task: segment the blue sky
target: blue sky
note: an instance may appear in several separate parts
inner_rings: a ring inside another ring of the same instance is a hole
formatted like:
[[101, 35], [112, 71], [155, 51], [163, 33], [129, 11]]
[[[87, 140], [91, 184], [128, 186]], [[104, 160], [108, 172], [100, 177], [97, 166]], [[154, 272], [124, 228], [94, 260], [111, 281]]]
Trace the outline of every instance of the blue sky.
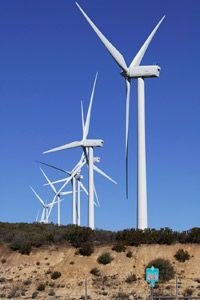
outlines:
[[[100, 167], [113, 177], [118, 183], [117, 187], [96, 174], [95, 180], [101, 207], [95, 210], [95, 227], [116, 230], [136, 226], [136, 121], [136, 83], [132, 81], [130, 121], [129, 182], [129, 199], [125, 199], [125, 176], [124, 163], [125, 141], [125, 82], [119, 74], [120, 70], [78, 10], [74, 1], [5, 0], [0, 2], [0, 133], [1, 143], [0, 176], [1, 199], [0, 220], [12, 222], [32, 222], [40, 206], [29, 188], [30, 183], [45, 200], [51, 200], [53, 196], [50, 190], [43, 186], [44, 180], [35, 160], [42, 160], [70, 170], [78, 160], [82, 151], [78, 149], [43, 155], [43, 151], [81, 138], [81, 124], [80, 103], [82, 99], [86, 111], [95, 74], [99, 72], [95, 94], [89, 138], [103, 138], [105, 142], [103, 149], [95, 149], [95, 153], [101, 157]], [[148, 200], [149, 226], [154, 228], [169, 227], [179, 230], [199, 226], [200, 194], [200, 94], [199, 90], [200, 50], [200, 2], [196, 0], [159, 1], [109, 0], [79, 0], [80, 4], [101, 30], [122, 53], [128, 65], [146, 38], [160, 18], [165, 14], [166, 18], [154, 38], [143, 60], [143, 64], [151, 64], [158, 63], [161, 67], [160, 79], [146, 79], [146, 127]], [[69, 196], [62, 204], [62, 224], [71, 223], [71, 200]], [[87, 225], [87, 199], [82, 196], [82, 224]], [[44, 169], [51, 179], [61, 178], [61, 174], [48, 169]], [[54, 211], [51, 220], [56, 221], [56, 211]], [[85, 169], [85, 185], [87, 185], [87, 173]]]

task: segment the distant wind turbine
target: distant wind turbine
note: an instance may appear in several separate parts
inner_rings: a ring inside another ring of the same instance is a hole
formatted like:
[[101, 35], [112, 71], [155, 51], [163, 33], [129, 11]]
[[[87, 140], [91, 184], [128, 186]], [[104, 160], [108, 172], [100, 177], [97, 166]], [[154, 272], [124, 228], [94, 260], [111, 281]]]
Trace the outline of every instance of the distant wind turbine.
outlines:
[[129, 113], [130, 93], [130, 89], [131, 79], [137, 79], [138, 85], [138, 168], [137, 173], [138, 171], [137, 196], [137, 229], [144, 229], [148, 227], [147, 212], [147, 196], [146, 173], [146, 156], [145, 133], [145, 105], [144, 82], [144, 78], [155, 77], [159, 77], [160, 71], [160, 67], [157, 65], [139, 66], [147, 49], [152, 39], [159, 27], [165, 17], [163, 16], [151, 33], [147, 39], [134, 58], [129, 67], [127, 65], [123, 56], [111, 43], [101, 32], [83, 10], [78, 3], [75, 3], [85, 18], [98, 36], [113, 58], [122, 70], [121, 75], [125, 78], [126, 86], [126, 131], [125, 144], [126, 166], [126, 194], [128, 198], [128, 150], [129, 128]]
[[[103, 140], [99, 139], [89, 139], [87, 138], [88, 136], [90, 124], [91, 112], [94, 94], [97, 77], [97, 74], [96, 74], [91, 95], [90, 100], [89, 106], [86, 119], [86, 121], [84, 124], [83, 112], [82, 115], [83, 133], [82, 140], [63, 145], [44, 152], [45, 153], [54, 152], [78, 147], [82, 147], [84, 154], [81, 158], [79, 165], [73, 173], [77, 174], [84, 164], [87, 163], [88, 165], [88, 179], [89, 177], [88, 183], [89, 181], [88, 187], [89, 193], [88, 198], [89, 202], [88, 217], [88, 224], [91, 229], [94, 229], [94, 170], [103, 176], [107, 178], [113, 182], [116, 183], [115, 181], [108, 176], [101, 170], [96, 166], [94, 164], [94, 158], [93, 149], [96, 147], [102, 147], [104, 142]], [[67, 185], [70, 177], [69, 177], [61, 188], [61, 190]], [[71, 174], [71, 178], [73, 177]]]
[[[60, 198], [61, 196], [65, 196], [73, 193], [71, 192], [73, 191], [69, 191], [57, 193], [57, 191], [55, 187], [47, 176], [45, 172], [44, 172], [42, 168], [40, 168], [41, 171], [48, 183], [53, 191], [55, 195], [56, 196], [57, 196], [58, 212], [58, 226], [62, 225], [61, 224], [61, 219], [60, 204], [61, 200]], [[52, 206], [49, 211], [48, 213], [50, 216], [51, 210], [53, 206]]]

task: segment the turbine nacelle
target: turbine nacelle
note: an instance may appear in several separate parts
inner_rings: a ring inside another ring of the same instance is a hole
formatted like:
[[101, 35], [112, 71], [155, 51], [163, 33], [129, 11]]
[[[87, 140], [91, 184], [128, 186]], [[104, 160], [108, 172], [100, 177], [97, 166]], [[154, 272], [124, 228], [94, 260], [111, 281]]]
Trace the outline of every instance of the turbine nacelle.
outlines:
[[87, 139], [83, 141], [83, 145], [81, 146], [86, 147], [102, 147], [104, 143], [104, 141], [100, 139]]
[[120, 73], [123, 77], [128, 78], [146, 78], [159, 77], [161, 68], [157, 65], [150, 65], [148, 66], [137, 66], [133, 67], [129, 70], [127, 72], [123, 71]]

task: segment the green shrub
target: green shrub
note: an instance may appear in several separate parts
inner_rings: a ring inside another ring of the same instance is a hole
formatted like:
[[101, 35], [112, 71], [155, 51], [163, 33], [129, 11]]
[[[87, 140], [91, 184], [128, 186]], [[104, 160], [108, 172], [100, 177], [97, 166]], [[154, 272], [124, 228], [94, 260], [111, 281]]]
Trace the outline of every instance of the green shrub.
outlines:
[[159, 281], [161, 282], [165, 282], [170, 280], [174, 278], [175, 274], [175, 271], [173, 266], [170, 262], [170, 261], [166, 259], [159, 258], [150, 262], [147, 266], [147, 268], [149, 268], [153, 266], [159, 269]]
[[113, 258], [109, 252], [105, 252], [103, 253], [99, 256], [97, 260], [99, 264], [101, 264], [105, 265], [111, 263], [111, 262], [113, 259]]
[[54, 271], [51, 275], [51, 279], [55, 280], [59, 278], [60, 276], [61, 278], [61, 273], [57, 271]]
[[126, 248], [124, 244], [125, 243], [118, 243], [112, 247], [112, 250], [118, 252], [125, 252]]
[[128, 251], [126, 255], [126, 257], [131, 258], [133, 257], [133, 255], [132, 251]]
[[45, 285], [44, 283], [40, 283], [37, 287], [37, 291], [44, 291], [46, 286]]
[[4, 258], [2, 258], [1, 261], [2, 264], [6, 263], [6, 259]]
[[185, 261], [190, 259], [190, 255], [187, 250], [179, 249], [174, 256], [176, 259], [177, 260], [180, 262], [185, 262]]
[[136, 275], [131, 273], [131, 274], [128, 275], [125, 281], [127, 281], [125, 282], [130, 284], [136, 281], [137, 280]]
[[100, 276], [101, 274], [99, 269], [95, 267], [91, 269], [90, 273], [95, 276]]
[[78, 254], [85, 256], [90, 256], [94, 251], [94, 247], [92, 243], [86, 242], [87, 243], [83, 243], [79, 249], [78, 252]]

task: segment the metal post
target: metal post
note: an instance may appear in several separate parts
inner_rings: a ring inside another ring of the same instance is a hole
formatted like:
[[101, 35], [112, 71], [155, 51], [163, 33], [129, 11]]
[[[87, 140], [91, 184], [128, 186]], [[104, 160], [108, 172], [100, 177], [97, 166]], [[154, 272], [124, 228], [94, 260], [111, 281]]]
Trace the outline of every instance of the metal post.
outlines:
[[60, 195], [58, 195], [58, 226], [60, 226]]
[[85, 300], [89, 299], [87, 297], [87, 279], [85, 279]]
[[146, 153], [145, 130], [145, 102], [144, 83], [144, 79], [142, 78], [138, 78], [138, 177], [137, 182], [138, 180], [137, 187], [137, 228], [140, 229], [144, 229], [148, 227], [147, 214], [147, 194], [146, 171]]
[[73, 221], [74, 226], [76, 223], [76, 179], [74, 176], [72, 180], [73, 190], [73, 202], [72, 207]]
[[94, 229], [94, 180], [93, 163], [93, 158], [94, 160], [93, 151], [93, 147], [89, 147], [88, 151], [89, 153], [89, 170], [88, 168], [89, 176], [89, 182], [88, 180], [89, 188], [88, 186], [89, 194], [88, 192], [89, 197], [89, 201], [88, 206], [89, 204], [88, 215], [88, 225], [93, 231]]
[[80, 226], [80, 178], [77, 183], [78, 187], [77, 188], [77, 195], [78, 193], [77, 197], [78, 195], [77, 200], [77, 225]]

